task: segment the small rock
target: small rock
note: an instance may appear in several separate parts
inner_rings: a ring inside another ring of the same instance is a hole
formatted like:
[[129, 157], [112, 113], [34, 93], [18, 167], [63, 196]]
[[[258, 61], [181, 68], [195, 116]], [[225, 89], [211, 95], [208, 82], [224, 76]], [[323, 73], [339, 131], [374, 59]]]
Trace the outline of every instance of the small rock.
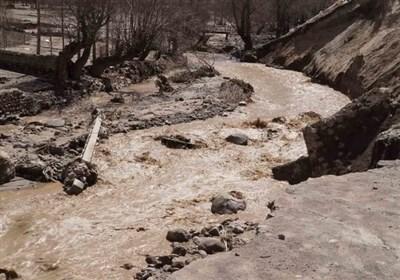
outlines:
[[198, 246], [199, 250], [203, 250], [204, 251], [208, 254], [213, 254], [219, 252], [223, 252], [227, 250], [225, 243], [220, 240], [220, 239], [208, 237], [197, 237], [195, 243]]
[[164, 256], [147, 256], [145, 260], [149, 265], [153, 265], [154, 267], [159, 268], [163, 267], [166, 265], [171, 265], [172, 263], [172, 261], [175, 256], [176, 255], [168, 255]]
[[185, 256], [187, 253], [187, 249], [182, 245], [178, 243], [172, 243], [172, 254], [175, 254], [181, 256]]
[[212, 227], [209, 231], [208, 229], [208, 234], [211, 236], [219, 236], [221, 235], [221, 231], [219, 227]]
[[279, 234], [278, 237], [278, 239], [283, 240], [287, 239], [286, 238], [285, 235], [281, 234]]
[[186, 231], [182, 229], [175, 229], [177, 230], [172, 230], [168, 231], [166, 238], [168, 241], [173, 242], [180, 242], [180, 243], [189, 241], [191, 237], [189, 233]]
[[215, 214], [235, 214], [240, 210], [244, 211], [246, 208], [246, 202], [242, 199], [237, 199], [230, 195], [219, 195], [215, 197], [214, 197], [211, 202], [212, 202], [211, 212]]
[[238, 133], [239, 134], [233, 134], [227, 137], [226, 140], [227, 141], [234, 144], [239, 145], [247, 146], [248, 144], [249, 139], [246, 135]]
[[203, 250], [199, 250], [198, 252], [201, 257], [204, 258], [208, 256], [207, 252]]
[[126, 263], [122, 265], [121, 268], [128, 270], [130, 270], [134, 268], [134, 265], [133, 265], [129, 263]]
[[233, 225], [232, 228], [232, 232], [235, 234], [240, 234], [244, 233], [245, 230], [239, 225]]
[[185, 266], [185, 262], [184, 259], [180, 258], [175, 258], [177, 259], [173, 259], [172, 263], [172, 267], [174, 268], [181, 269]]
[[247, 102], [245, 101], [241, 101], [241, 103], [240, 101], [238, 105], [243, 107], [246, 106], [247, 106]]

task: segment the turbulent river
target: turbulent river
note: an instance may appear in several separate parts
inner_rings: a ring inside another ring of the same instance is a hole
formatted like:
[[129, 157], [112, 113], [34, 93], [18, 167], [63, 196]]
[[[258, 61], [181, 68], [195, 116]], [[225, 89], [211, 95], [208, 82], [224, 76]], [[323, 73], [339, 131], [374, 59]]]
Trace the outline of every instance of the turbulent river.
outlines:
[[[300, 73], [270, 68], [260, 64], [239, 63], [221, 55], [212, 56], [208, 55], [207, 59], [223, 76], [242, 79], [252, 84], [255, 90], [252, 102], [223, 117], [114, 135], [98, 146], [95, 160], [99, 168], [100, 182], [77, 197], [67, 197], [58, 184], [52, 184], [38, 189], [15, 192], [0, 192], [0, 266], [13, 268], [26, 279], [131, 279], [134, 272], [144, 266], [144, 256], [148, 254], [164, 254], [169, 252], [169, 244], [165, 239], [166, 230], [179, 227], [197, 229], [225, 219], [211, 214], [209, 200], [215, 194], [234, 190], [244, 192], [249, 208], [236, 216], [248, 221], [259, 222], [265, 219], [266, 203], [273, 199], [275, 193], [283, 190], [286, 184], [272, 180], [270, 170], [274, 165], [294, 159], [307, 153], [300, 129], [309, 120], [299, 115], [306, 112], [314, 112], [324, 117], [331, 115], [350, 101], [347, 97], [327, 87], [316, 84]], [[180, 134], [207, 144], [206, 148], [194, 150], [170, 150], [153, 139], [164, 134]], [[225, 137], [234, 132], [246, 133], [251, 140], [249, 146], [236, 146], [225, 142]], [[281, 115], [287, 118], [287, 123], [271, 123], [265, 128], [255, 128], [250, 123], [258, 119], [266, 122]], [[146, 82], [132, 87], [135, 91], [149, 90], [150, 84]], [[119, 267], [127, 262], [135, 267], [130, 272]], [[189, 54], [189, 59], [195, 63], [197, 57]]]

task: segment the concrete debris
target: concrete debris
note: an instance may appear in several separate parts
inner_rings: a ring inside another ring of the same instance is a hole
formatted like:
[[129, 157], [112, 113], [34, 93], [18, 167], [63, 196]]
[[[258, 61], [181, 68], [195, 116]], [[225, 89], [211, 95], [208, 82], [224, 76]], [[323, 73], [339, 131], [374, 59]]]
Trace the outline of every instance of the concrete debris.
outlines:
[[70, 195], [77, 195], [84, 191], [88, 187], [93, 186], [97, 181], [98, 176], [95, 165], [84, 161], [81, 159], [77, 159], [68, 165], [65, 170], [63, 174], [64, 191]]

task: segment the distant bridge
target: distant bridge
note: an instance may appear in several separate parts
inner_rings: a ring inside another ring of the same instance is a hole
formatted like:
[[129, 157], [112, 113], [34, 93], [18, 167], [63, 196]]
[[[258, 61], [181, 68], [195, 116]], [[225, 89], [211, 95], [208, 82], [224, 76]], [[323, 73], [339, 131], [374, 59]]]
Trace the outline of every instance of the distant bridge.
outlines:
[[221, 34], [225, 35], [226, 40], [228, 40], [230, 35], [234, 33], [235, 32], [233, 28], [228, 26], [217, 26], [213, 27], [211, 26], [208, 28], [203, 30], [203, 35], [210, 34]]

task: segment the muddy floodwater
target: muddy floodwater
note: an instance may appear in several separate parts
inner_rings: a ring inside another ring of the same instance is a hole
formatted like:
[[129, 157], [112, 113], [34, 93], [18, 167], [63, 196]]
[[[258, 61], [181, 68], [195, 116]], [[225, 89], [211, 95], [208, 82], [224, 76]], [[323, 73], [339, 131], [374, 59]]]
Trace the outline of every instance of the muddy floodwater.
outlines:
[[[112, 136], [97, 147], [95, 161], [99, 168], [100, 182], [77, 197], [66, 196], [58, 184], [50, 184], [38, 189], [0, 193], [0, 266], [14, 269], [26, 279], [129, 279], [145, 265], [144, 256], [148, 254], [155, 255], [170, 253], [170, 246], [165, 237], [167, 230], [176, 228], [197, 229], [222, 221], [228, 217], [213, 215], [210, 211], [210, 199], [215, 194], [239, 190], [245, 195], [248, 206], [247, 210], [231, 217], [238, 217], [242, 220], [262, 223], [265, 219], [267, 202], [273, 200], [276, 193], [284, 190], [286, 183], [278, 182], [271, 178], [271, 167], [296, 158], [307, 153], [301, 132], [305, 124], [315, 121], [307, 112], [314, 112], [324, 117], [331, 115], [349, 102], [347, 97], [327, 87], [313, 83], [301, 73], [270, 68], [260, 64], [239, 63], [226, 57], [218, 55], [207, 58], [223, 76], [241, 79], [252, 84], [255, 90], [253, 102], [239, 108], [223, 117], [217, 117], [207, 120], [135, 131]], [[175, 150], [167, 148], [154, 138], [158, 136], [179, 134], [206, 144], [204, 148], [193, 150]], [[223, 140], [229, 135], [237, 132], [247, 134], [251, 140], [248, 146], [237, 146]], [[130, 90], [149, 90], [149, 82], [131, 86]], [[257, 119], [264, 121], [269, 125], [263, 128], [258, 128], [250, 124]], [[287, 117], [285, 122], [269, 122], [273, 118], [282, 116]], [[132, 270], [126, 270], [120, 267], [127, 263], [134, 265]], [[197, 59], [190, 54], [189, 59]]]

